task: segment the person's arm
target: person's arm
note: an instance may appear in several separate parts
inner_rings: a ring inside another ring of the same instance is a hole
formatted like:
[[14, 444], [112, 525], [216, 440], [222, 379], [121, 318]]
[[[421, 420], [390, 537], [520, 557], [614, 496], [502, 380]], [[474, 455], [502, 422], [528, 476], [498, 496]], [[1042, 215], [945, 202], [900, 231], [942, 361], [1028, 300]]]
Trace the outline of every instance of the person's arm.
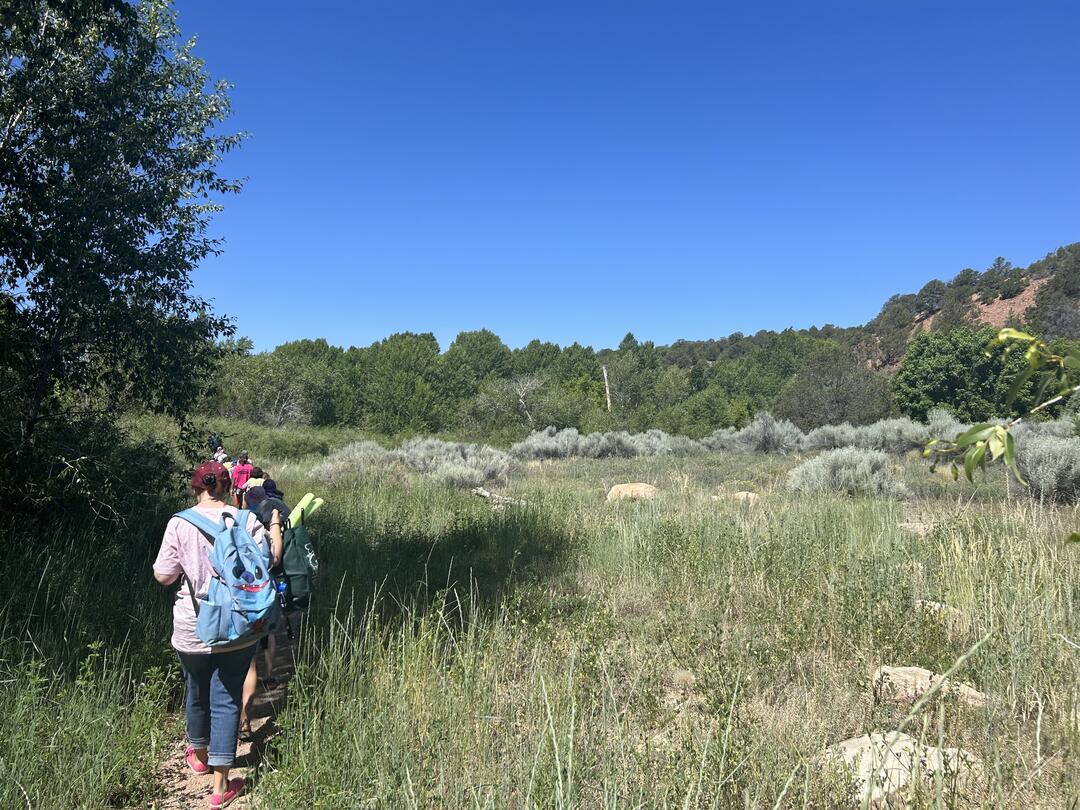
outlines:
[[170, 521], [166, 529], [158, 555], [153, 565], [154, 579], [163, 586], [170, 586], [178, 580], [183, 571], [180, 564], [179, 549], [179, 540], [174, 521]]
[[273, 509], [269, 526], [267, 527], [271, 542], [271, 556], [272, 566], [277, 566], [281, 561], [283, 554], [283, 542], [281, 526], [282, 517], [278, 509]]

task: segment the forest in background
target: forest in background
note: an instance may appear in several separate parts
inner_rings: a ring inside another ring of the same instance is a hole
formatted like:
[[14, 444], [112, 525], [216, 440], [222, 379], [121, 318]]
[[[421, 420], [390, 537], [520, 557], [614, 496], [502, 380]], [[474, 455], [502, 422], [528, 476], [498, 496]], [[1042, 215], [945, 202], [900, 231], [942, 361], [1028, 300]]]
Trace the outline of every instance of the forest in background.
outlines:
[[[220, 370], [198, 409], [206, 414], [244, 419], [267, 426], [342, 424], [386, 436], [443, 433], [505, 444], [543, 427], [574, 428], [586, 432], [620, 429], [638, 432], [654, 428], [699, 439], [721, 427], [741, 427], [762, 409], [808, 430], [824, 424], [866, 424], [895, 414], [924, 419], [931, 408], [946, 407], [963, 419], [976, 421], [1021, 412], [1029, 403], [1030, 391], [1006, 407], [1006, 391], [1022, 359], [984, 350], [999, 326], [1024, 327], [1060, 345], [1080, 339], [1080, 242], [1058, 249], [1024, 269], [999, 258], [983, 272], [965, 268], [950, 281], [932, 280], [916, 293], [891, 296], [875, 319], [863, 326], [790, 329], [657, 346], [628, 333], [615, 349], [595, 349], [575, 343], [565, 347], [537, 340], [513, 350], [488, 329], [460, 333], [444, 351], [432, 333], [398, 333], [365, 347], [336, 347], [322, 339], [290, 341], [269, 352], [253, 353], [250, 341], [241, 338], [224, 343]], [[994, 308], [1012, 300], [1016, 314], [1003, 319]], [[604, 381], [605, 366], [612, 400], [609, 411]]]

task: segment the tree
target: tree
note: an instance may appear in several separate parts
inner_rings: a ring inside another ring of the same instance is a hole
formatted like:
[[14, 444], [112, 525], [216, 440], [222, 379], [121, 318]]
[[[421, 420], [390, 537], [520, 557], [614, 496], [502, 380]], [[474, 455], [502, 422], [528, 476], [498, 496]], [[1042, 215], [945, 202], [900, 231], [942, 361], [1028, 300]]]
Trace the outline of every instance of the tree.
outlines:
[[419, 334], [406, 332], [392, 335], [383, 341], [373, 344], [368, 350], [362, 381], [367, 427], [385, 434], [393, 434], [405, 431], [430, 431], [438, 429], [438, 405], [434, 384], [439, 353], [438, 342], [432, 333]]
[[1021, 353], [1004, 354], [1000, 346], [987, 356], [987, 346], [997, 333], [992, 327], [976, 330], [959, 328], [947, 333], [923, 333], [913, 340], [894, 379], [894, 398], [899, 411], [915, 418], [925, 419], [929, 410], [936, 406], [946, 406], [961, 418], [970, 421], [1009, 416], [1015, 408], [1025, 408], [1031, 398], [1030, 386], [1026, 387], [1012, 403], [1006, 404], [1008, 390], [1014, 377], [1025, 366]]
[[835, 344], [818, 349], [784, 387], [777, 401], [775, 412], [777, 416], [788, 419], [805, 431], [821, 425], [848, 422], [854, 424], [866, 424], [886, 416], [890, 407], [890, 393], [888, 380], [881, 372], [876, 373], [857, 361], [852, 352], [845, 347]]
[[41, 425], [108, 417], [116, 408], [135, 404], [182, 419], [195, 402], [213, 368], [214, 340], [232, 328], [191, 291], [190, 271], [220, 245], [205, 232], [220, 195], [237, 191], [240, 185], [218, 175], [220, 159], [241, 140], [218, 129], [230, 110], [225, 84], [212, 85], [190, 42], [180, 44], [175, 14], [165, 0], [146, 0], [135, 7], [120, 0], [27, 0], [5, 4], [0, 20], [0, 282], [6, 312], [2, 320], [6, 393], [4, 444], [18, 455], [35, 443]]
[[933, 279], [922, 287], [915, 297], [915, 311], [918, 316], [923, 317], [931, 315], [939, 311], [943, 304], [948, 288], [944, 281]]
[[478, 382], [493, 377], [505, 377], [511, 374], [513, 357], [510, 350], [497, 335], [486, 329], [459, 333], [448, 349], [447, 354], [459, 355], [469, 367]]

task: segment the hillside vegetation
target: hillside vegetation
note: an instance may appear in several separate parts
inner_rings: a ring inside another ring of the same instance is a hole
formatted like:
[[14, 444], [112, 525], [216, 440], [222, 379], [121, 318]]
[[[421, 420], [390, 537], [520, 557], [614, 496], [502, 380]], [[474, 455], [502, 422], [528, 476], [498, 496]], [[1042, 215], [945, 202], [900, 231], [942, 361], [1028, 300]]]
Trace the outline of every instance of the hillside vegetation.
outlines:
[[[399, 333], [366, 347], [335, 348], [322, 340], [299, 340], [253, 355], [247, 341], [230, 342], [218, 379], [229, 382], [212, 389], [200, 407], [209, 415], [244, 418], [266, 425], [344, 425], [386, 436], [444, 432], [463, 438], [508, 444], [546, 426], [584, 432], [658, 429], [699, 439], [721, 427], [742, 427], [762, 408], [807, 430], [823, 424], [864, 424], [896, 414], [924, 418], [933, 406], [947, 406], [963, 419], [978, 420], [1020, 412], [1031, 401], [1023, 396], [1007, 409], [1002, 396], [1021, 359], [983, 355], [995, 327], [1024, 326], [1060, 344], [1080, 338], [1080, 243], [1059, 249], [1024, 269], [999, 259], [985, 271], [964, 270], [947, 283], [934, 279], [916, 293], [891, 297], [878, 316], [862, 327], [789, 330], [656, 346], [629, 333], [617, 348], [596, 350], [576, 343], [566, 347], [536, 340], [512, 350], [489, 330], [460, 333], [444, 351], [432, 334]], [[609, 411], [602, 369], [606, 368], [612, 404]]]

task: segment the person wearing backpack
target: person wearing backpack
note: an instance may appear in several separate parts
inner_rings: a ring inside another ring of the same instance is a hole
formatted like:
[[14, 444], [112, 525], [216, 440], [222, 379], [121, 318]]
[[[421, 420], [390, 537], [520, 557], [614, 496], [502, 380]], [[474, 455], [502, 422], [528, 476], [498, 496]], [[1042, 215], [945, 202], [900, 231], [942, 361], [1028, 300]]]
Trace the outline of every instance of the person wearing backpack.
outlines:
[[224, 503], [231, 489], [231, 478], [222, 463], [209, 460], [196, 467], [190, 483], [198, 501], [195, 506], [174, 516], [168, 524], [153, 568], [155, 579], [165, 587], [182, 580], [174, 602], [171, 644], [177, 652], [186, 680], [186, 713], [188, 744], [184, 759], [195, 774], [214, 773], [209, 806], [214, 810], [227, 806], [243, 791], [243, 779], [229, 779], [229, 772], [235, 758], [243, 682], [258, 642], [275, 624], [279, 610], [269, 569], [280, 561], [283, 551], [280, 514], [271, 516], [266, 527], [253, 514]]

